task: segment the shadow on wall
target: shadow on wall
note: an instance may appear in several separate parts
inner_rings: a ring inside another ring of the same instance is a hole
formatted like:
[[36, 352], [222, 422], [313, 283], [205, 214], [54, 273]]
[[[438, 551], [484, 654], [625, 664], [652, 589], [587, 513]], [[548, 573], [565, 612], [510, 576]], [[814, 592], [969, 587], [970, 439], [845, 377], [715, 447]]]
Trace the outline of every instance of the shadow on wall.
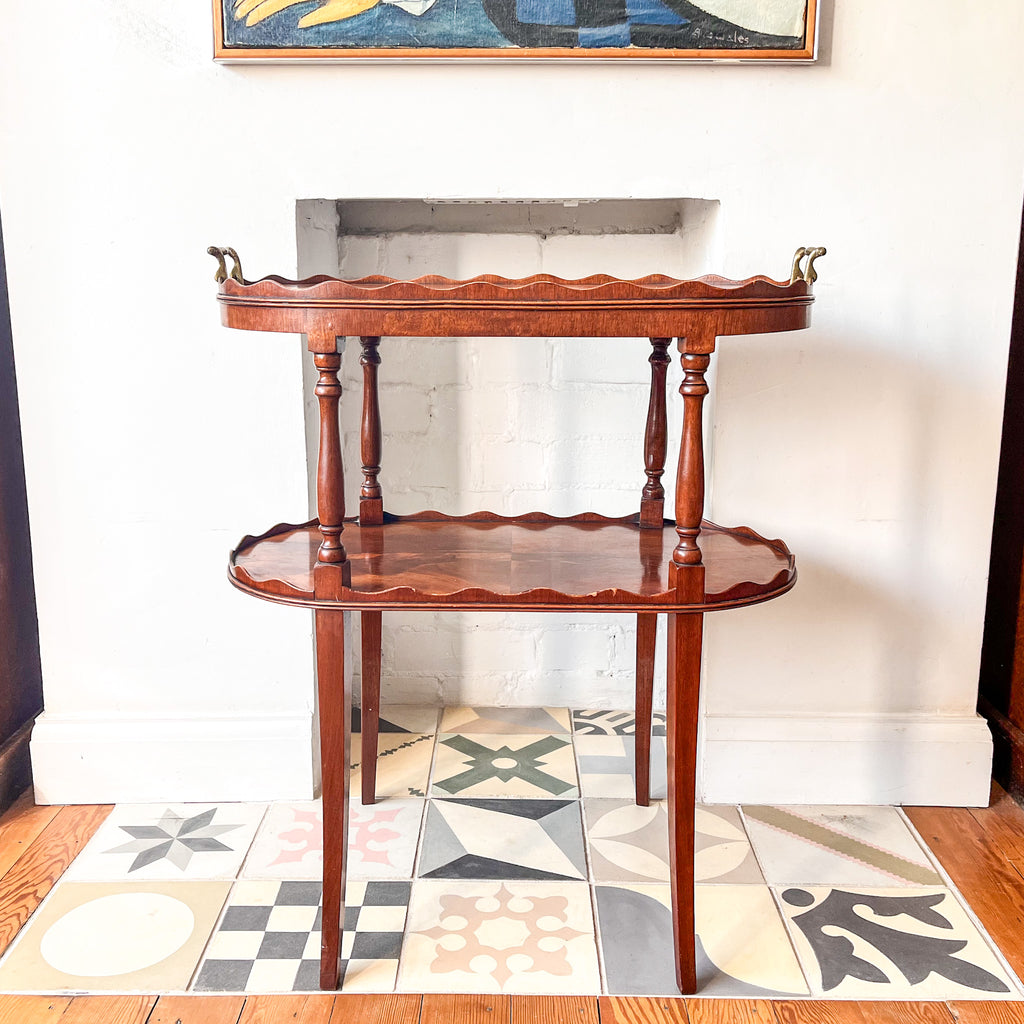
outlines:
[[[761, 608], [735, 613], [709, 629], [709, 709], [719, 714], [734, 709], [803, 713], [815, 711], [973, 713], [987, 569], [972, 553], [987, 549], [996, 451], [980, 450], [976, 439], [998, 437], [998, 414], [981, 388], [957, 373], [940, 371], [940, 338], [929, 355], [915, 360], [897, 338], [879, 338], [877, 331], [860, 340], [821, 332], [727, 340], [720, 345], [715, 449], [714, 518], [731, 525], [743, 522], [786, 541], [797, 556], [800, 579], [790, 596]], [[758, 674], [768, 685], [751, 688], [752, 649], [760, 652]]]

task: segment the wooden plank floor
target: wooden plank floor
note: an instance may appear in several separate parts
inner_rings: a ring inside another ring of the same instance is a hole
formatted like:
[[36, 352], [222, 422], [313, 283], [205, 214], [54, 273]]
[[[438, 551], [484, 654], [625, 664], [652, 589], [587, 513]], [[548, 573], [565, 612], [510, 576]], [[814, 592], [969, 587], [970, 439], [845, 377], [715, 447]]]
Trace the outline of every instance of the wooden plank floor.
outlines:
[[[671, 998], [411, 995], [129, 996], [0, 995], [0, 1024], [475, 1024], [1024, 1024], [1024, 1002], [854, 1002], [807, 1000], [719, 1000]], [[981, 809], [943, 808], [907, 808], [908, 814], [1018, 975], [1024, 976], [1024, 811], [996, 786], [990, 807]], [[0, 818], [0, 953], [4, 950], [111, 809], [105, 806], [34, 807], [26, 796]]]

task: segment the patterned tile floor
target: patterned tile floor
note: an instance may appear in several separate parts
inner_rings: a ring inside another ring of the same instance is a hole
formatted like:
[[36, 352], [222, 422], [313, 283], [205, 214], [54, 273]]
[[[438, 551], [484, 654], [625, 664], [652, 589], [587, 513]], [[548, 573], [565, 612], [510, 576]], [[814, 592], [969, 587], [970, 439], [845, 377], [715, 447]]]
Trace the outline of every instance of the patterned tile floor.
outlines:
[[[590, 709], [388, 708], [381, 723], [377, 804], [351, 807], [342, 991], [673, 994], [666, 804], [633, 804], [633, 714]], [[0, 992], [281, 992], [317, 989], [322, 852], [319, 805], [306, 803], [117, 806], [0, 961]], [[738, 998], [757, 996], [904, 999], [1020, 998], [1023, 990], [897, 807], [702, 807], [696, 808], [696, 907], [700, 995]], [[652, 792], [664, 794], [664, 718], [656, 716]]]

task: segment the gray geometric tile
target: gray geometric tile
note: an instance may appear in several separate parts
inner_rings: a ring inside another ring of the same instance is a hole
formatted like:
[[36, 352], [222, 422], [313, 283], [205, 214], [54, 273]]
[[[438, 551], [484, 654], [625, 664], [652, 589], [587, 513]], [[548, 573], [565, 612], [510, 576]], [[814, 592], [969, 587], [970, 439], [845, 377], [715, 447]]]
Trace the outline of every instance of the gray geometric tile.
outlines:
[[592, 875], [595, 881], [606, 882], [665, 882], [669, 881], [668, 825], [667, 808], [664, 801], [653, 801], [649, 807], [638, 806], [632, 799], [585, 798], [583, 802], [586, 820]]
[[[808, 994], [807, 986], [767, 886], [700, 885], [696, 887], [697, 961], [697, 994], [702, 997], [763, 998]], [[678, 995], [674, 969], [669, 886], [664, 884], [598, 885], [595, 890], [607, 993], [618, 995]]]
[[578, 800], [496, 799], [433, 800], [429, 801], [417, 875], [422, 878], [479, 879], [586, 879], [586, 864]]
[[[624, 882], [669, 882], [668, 819], [666, 801], [654, 801], [647, 807], [638, 806], [633, 800], [596, 798], [584, 798], [592, 875], [595, 881]], [[698, 882], [765, 884], [755, 860], [736, 808], [725, 806], [698, 806], [694, 808], [695, 826], [695, 877]]]
[[765, 880], [756, 860], [736, 807], [719, 805], [697, 805], [695, 809], [695, 875], [698, 882], [765, 884]]
[[[582, 795], [587, 796], [629, 799], [635, 796], [635, 757], [636, 741], [634, 736], [577, 734], [574, 737]], [[667, 795], [665, 738], [653, 737], [651, 744], [650, 794], [652, 799], [664, 799]]]

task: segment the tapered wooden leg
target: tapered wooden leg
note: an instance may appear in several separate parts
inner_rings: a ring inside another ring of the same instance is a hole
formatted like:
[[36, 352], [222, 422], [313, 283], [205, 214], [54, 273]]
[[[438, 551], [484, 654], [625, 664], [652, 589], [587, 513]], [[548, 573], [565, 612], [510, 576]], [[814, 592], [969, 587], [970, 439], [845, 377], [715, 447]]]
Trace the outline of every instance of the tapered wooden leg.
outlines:
[[320, 985], [324, 990], [334, 990], [338, 986], [342, 914], [347, 856], [349, 777], [349, 703], [345, 688], [344, 645], [344, 613], [340, 610], [316, 610], [315, 615], [323, 816], [323, 886]]
[[667, 725], [670, 870], [677, 982], [682, 995], [693, 994], [696, 990], [695, 940], [694, 931], [694, 814], [699, 685], [700, 680], [703, 614], [668, 614], [668, 664]]
[[380, 702], [382, 615], [381, 611], [362, 611], [361, 615], [361, 760], [362, 804], [367, 805], [375, 803], [375, 790]]
[[637, 637], [635, 687], [635, 793], [636, 803], [641, 806], [650, 806], [650, 771], [653, 685], [657, 619], [657, 614], [642, 613], [637, 615]]

